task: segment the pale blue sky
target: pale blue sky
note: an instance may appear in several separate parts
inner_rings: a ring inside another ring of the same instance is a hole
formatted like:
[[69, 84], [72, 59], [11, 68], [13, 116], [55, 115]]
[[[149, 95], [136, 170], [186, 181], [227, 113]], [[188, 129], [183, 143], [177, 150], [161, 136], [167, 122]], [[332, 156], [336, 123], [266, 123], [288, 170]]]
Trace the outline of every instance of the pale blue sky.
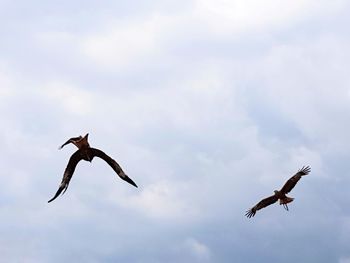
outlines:
[[[350, 75], [349, 5], [346, 0], [328, 1], [297, 0], [293, 1], [224, 0], [162, 1], [147, 0], [134, 2], [120, 1], [0, 1], [0, 102], [1, 138], [0, 247], [0, 262], [126, 262], [136, 263], [187, 262], [215, 262], [259, 263], [269, 262], [350, 263], [349, 157]], [[66, 194], [51, 203], [46, 203], [56, 191], [69, 158], [75, 150], [71, 145], [58, 152], [57, 147], [69, 138], [88, 133], [92, 146], [103, 150], [117, 160], [131, 178], [139, 185], [137, 189], [120, 180], [103, 161], [95, 159], [92, 164], [85, 162], [79, 164]], [[278, 188], [303, 165], [310, 165], [312, 170], [289, 195], [295, 198], [288, 213], [277, 204], [260, 211], [251, 220], [244, 217], [245, 211]]]

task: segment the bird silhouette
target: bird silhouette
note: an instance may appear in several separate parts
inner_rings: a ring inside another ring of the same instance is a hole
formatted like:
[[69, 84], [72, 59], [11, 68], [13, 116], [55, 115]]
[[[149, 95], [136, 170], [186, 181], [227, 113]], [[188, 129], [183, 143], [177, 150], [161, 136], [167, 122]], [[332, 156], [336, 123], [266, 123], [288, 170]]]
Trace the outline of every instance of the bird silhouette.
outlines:
[[280, 200], [280, 205], [284, 205], [283, 206], [288, 212], [288, 203], [292, 202], [295, 199], [290, 197], [286, 196], [295, 186], [301, 178], [303, 176], [307, 175], [311, 170], [312, 169], [308, 166], [303, 166], [298, 172], [289, 179], [279, 191], [277, 190], [274, 191], [274, 195], [268, 197], [264, 199], [263, 199], [252, 208], [247, 211], [245, 215], [249, 218], [254, 217], [257, 211], [270, 205]]
[[80, 136], [71, 138], [61, 146], [58, 148], [61, 149], [66, 145], [71, 143], [75, 145], [78, 149], [75, 153], [73, 153], [69, 160], [68, 164], [64, 172], [63, 178], [56, 193], [53, 198], [47, 202], [51, 202], [57, 198], [62, 192], [63, 195], [68, 188], [69, 184], [72, 177], [76, 167], [79, 162], [83, 160], [91, 162], [94, 157], [98, 157], [102, 159], [107, 162], [118, 175], [120, 178], [134, 186], [137, 187], [134, 181], [128, 177], [117, 162], [102, 151], [98, 149], [90, 147], [88, 140], [88, 133], [84, 137]]

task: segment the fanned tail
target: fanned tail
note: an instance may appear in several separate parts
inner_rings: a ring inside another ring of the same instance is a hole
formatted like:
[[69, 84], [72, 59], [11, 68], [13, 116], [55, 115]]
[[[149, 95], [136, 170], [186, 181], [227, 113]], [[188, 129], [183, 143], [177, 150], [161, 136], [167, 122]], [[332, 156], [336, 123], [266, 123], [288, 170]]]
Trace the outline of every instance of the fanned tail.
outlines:
[[289, 203], [291, 203], [294, 199], [295, 198], [287, 197], [288, 196], [285, 197], [280, 199], [280, 205], [283, 205], [284, 209], [288, 211], [289, 211], [288, 204]]

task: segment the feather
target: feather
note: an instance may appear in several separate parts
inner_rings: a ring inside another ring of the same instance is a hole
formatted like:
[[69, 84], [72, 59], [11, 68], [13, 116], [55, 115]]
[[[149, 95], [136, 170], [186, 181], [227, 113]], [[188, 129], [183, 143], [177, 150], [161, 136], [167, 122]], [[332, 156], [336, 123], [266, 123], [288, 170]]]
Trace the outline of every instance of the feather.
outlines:
[[308, 166], [303, 166], [300, 170], [287, 181], [281, 189], [280, 192], [284, 194], [288, 194], [295, 186], [301, 178], [303, 176], [308, 174], [311, 170], [312, 169]]
[[82, 157], [81, 150], [77, 150], [70, 158], [70, 159], [64, 173], [63, 178], [59, 187], [54, 197], [48, 201], [49, 203], [56, 199], [61, 193], [63, 194], [67, 189], [70, 181], [72, 177], [76, 167], [80, 160], [82, 160]]
[[245, 215], [249, 218], [254, 217], [257, 211], [270, 205], [278, 201], [278, 197], [276, 195], [272, 195], [272, 196], [266, 198], [261, 200], [261, 201], [252, 208], [247, 211]]
[[137, 187], [137, 186], [133, 180], [128, 177], [117, 162], [102, 151], [98, 149], [94, 148], [90, 148], [93, 157], [98, 157], [102, 159], [109, 164], [112, 168], [118, 175], [122, 180], [124, 180], [134, 186]]

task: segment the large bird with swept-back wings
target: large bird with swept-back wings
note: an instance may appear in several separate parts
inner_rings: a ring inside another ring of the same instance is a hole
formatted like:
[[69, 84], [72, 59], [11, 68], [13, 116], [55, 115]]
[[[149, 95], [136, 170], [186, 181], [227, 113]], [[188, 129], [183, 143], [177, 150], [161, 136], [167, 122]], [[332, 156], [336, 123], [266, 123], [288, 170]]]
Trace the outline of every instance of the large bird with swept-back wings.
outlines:
[[94, 157], [98, 157], [102, 159], [107, 162], [118, 175], [122, 179], [136, 187], [138, 186], [130, 179], [124, 172], [120, 166], [117, 162], [102, 151], [98, 149], [90, 147], [88, 140], [88, 133], [84, 137], [80, 136], [71, 138], [61, 146], [58, 148], [61, 149], [66, 145], [72, 142], [78, 149], [70, 158], [67, 166], [64, 172], [63, 178], [60, 185], [58, 190], [53, 198], [47, 202], [50, 202], [56, 199], [61, 193], [63, 194], [67, 189], [76, 167], [79, 162], [83, 160], [91, 162]]
[[286, 196], [295, 186], [301, 178], [303, 176], [308, 174], [311, 170], [312, 169], [308, 166], [303, 166], [298, 172], [289, 179], [279, 191], [277, 190], [274, 191], [274, 195], [268, 197], [262, 200], [252, 208], [247, 211], [245, 215], [249, 218], [254, 217], [257, 211], [270, 205], [280, 200], [280, 205], [284, 205], [283, 206], [288, 212], [288, 203], [292, 202], [295, 199], [290, 197]]

